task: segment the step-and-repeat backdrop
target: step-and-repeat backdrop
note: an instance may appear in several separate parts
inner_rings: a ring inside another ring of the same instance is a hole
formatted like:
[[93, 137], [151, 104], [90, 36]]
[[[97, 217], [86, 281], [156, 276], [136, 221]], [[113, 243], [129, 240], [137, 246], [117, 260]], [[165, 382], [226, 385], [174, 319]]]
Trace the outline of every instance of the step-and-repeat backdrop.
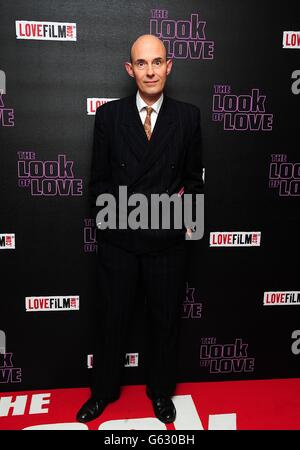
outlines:
[[[299, 202], [300, 189], [299, 126], [300, 85], [300, 18], [298, 0], [281, 2], [250, 0], [149, 1], [95, 0], [0, 0], [0, 106], [1, 154], [0, 173], [1, 200], [0, 241], [1, 276], [0, 327], [0, 388], [4, 391], [38, 388], [88, 386], [93, 354], [91, 305], [95, 295], [97, 246], [94, 223], [88, 205], [88, 187], [95, 113], [97, 107], [135, 92], [135, 85], [124, 69], [131, 44], [140, 34], [150, 33], [163, 39], [174, 66], [166, 87], [168, 96], [197, 105], [201, 109], [205, 174], [205, 233], [202, 240], [189, 242], [189, 263], [185, 296], [182, 300], [178, 381], [236, 380], [298, 377], [300, 357]], [[124, 384], [143, 384], [145, 379], [145, 296], [140, 285], [129, 329], [124, 357]]]

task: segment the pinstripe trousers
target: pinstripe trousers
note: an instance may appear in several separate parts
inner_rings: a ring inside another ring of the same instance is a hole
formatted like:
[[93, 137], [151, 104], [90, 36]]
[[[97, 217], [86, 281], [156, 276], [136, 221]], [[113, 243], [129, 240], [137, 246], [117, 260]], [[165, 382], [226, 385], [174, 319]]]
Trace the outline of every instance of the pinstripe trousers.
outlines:
[[93, 396], [103, 399], [117, 399], [120, 395], [121, 374], [124, 363], [124, 356], [125, 352], [124, 343], [130, 328], [130, 317], [134, 307], [138, 283], [141, 275], [146, 296], [147, 350], [145, 357], [146, 361], [146, 382], [147, 388], [153, 396], [172, 395], [176, 386], [177, 358], [177, 347], [179, 335], [180, 315], [181, 306], [184, 299], [185, 285], [186, 250], [184, 237], [183, 241], [167, 249], [154, 253], [137, 254], [128, 252], [107, 242], [99, 242], [97, 259], [98, 297], [96, 302], [97, 326], [93, 362], [91, 390]]

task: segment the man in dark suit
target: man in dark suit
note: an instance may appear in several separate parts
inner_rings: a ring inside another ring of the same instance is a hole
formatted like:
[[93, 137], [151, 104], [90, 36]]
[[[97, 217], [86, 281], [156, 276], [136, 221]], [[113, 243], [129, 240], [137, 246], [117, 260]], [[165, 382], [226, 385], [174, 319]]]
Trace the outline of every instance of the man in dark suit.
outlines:
[[[102, 105], [96, 112], [90, 187], [90, 197], [97, 224], [98, 253], [97, 262], [99, 289], [96, 312], [99, 322], [96, 347], [94, 351], [91, 391], [91, 397], [78, 412], [77, 421], [87, 422], [98, 417], [109, 403], [118, 399], [120, 395], [121, 371], [124, 361], [124, 343], [138, 283], [140, 276], [145, 290], [148, 331], [148, 354], [152, 356], [147, 368], [146, 393], [152, 402], [155, 415], [164, 423], [173, 422], [177, 414], [171, 398], [175, 390], [177, 350], [180, 310], [185, 295], [186, 239], [192, 239], [193, 232], [188, 223], [176, 228], [171, 219], [169, 229], [155, 228], [137, 228], [106, 226], [101, 215], [99, 195], [110, 194], [117, 198], [115, 216], [117, 220], [124, 212], [120, 197], [120, 187], [126, 188], [128, 195], [143, 194], [147, 200], [154, 194], [191, 194], [195, 197], [202, 192], [203, 185], [202, 176], [200, 112], [196, 106], [171, 99], [163, 93], [166, 80], [172, 68], [172, 61], [167, 59], [166, 50], [161, 40], [151, 35], [143, 35], [136, 40], [131, 49], [131, 61], [124, 64], [128, 74], [135, 79], [138, 89], [136, 95]], [[125, 215], [133, 210], [129, 207]]]

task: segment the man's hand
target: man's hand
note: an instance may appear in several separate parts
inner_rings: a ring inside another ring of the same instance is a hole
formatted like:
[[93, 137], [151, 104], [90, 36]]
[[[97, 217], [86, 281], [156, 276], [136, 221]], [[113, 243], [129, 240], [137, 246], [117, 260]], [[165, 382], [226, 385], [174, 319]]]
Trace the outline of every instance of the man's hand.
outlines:
[[191, 240], [192, 236], [193, 230], [190, 228], [185, 229], [187, 230], [186, 233]]

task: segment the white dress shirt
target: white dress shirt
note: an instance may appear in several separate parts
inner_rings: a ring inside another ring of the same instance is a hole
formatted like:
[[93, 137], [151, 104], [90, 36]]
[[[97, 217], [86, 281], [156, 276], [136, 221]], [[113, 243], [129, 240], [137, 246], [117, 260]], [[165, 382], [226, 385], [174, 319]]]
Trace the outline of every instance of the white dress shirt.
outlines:
[[[163, 100], [163, 93], [162, 93], [159, 99], [152, 105], [150, 106], [154, 109], [153, 110], [150, 117], [151, 117], [151, 132], [153, 131]], [[141, 97], [139, 93], [139, 91], [137, 91], [136, 98], [136, 104], [142, 123], [143, 124], [144, 124], [146, 117], [147, 112], [146, 111], [146, 106], [148, 106]]]

